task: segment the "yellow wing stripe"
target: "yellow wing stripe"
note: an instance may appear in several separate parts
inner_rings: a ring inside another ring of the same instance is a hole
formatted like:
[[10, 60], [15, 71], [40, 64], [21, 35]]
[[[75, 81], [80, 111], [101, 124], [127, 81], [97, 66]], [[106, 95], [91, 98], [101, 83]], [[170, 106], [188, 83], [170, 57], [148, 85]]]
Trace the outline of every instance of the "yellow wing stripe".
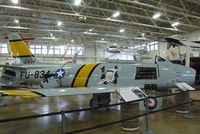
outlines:
[[80, 71], [79, 71], [77, 76], [76, 77], [74, 82], [73, 87], [85, 87], [86, 85], [86, 83], [90, 74], [91, 71], [95, 68], [97, 64], [88, 64], [84, 66], [83, 66]]
[[30, 91], [26, 91], [14, 90], [3, 90], [5, 91], [0, 91], [0, 94], [8, 96], [21, 96], [23, 98], [30, 98], [41, 97], [41, 96], [35, 93]]
[[11, 51], [13, 57], [24, 56], [31, 56], [32, 54], [30, 50], [29, 49], [28, 45], [22, 40], [18, 41], [11, 41], [9, 42]]

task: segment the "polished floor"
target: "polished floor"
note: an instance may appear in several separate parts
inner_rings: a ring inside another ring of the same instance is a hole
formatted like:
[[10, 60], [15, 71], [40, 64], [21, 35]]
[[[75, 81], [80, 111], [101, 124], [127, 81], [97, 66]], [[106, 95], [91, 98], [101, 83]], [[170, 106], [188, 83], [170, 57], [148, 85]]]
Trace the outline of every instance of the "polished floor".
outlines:
[[[47, 98], [42, 98], [27, 100], [22, 100], [17, 97], [8, 97], [1, 100], [0, 113], [0, 119], [39, 114], [52, 112], [64, 110], [69, 110], [76, 109], [85, 108], [89, 107], [89, 101], [91, 97], [90, 95], [81, 95], [79, 96], [51, 97]], [[188, 119], [184, 118], [182, 114], [179, 114], [174, 111], [174, 109], [150, 115], [150, 129], [154, 131], [157, 134], [200, 134], [200, 103], [192, 103], [192, 113], [194, 117], [193, 119]], [[35, 119], [31, 119], [6, 123], [0, 123], [0, 134], [61, 134], [61, 116], [52, 116], [50, 117], [44, 117]], [[110, 107], [109, 109], [93, 110], [94, 111], [81, 112], [70, 114], [66, 114], [66, 120], [65, 131], [67, 132], [87, 127], [94, 126], [105, 123], [115, 121], [120, 119], [120, 110], [119, 106], [115, 107]], [[145, 130], [145, 117], [139, 118], [140, 130], [135, 132], [126, 132], [122, 131], [120, 127], [120, 123], [115, 125], [110, 126], [84, 132], [82, 133], [85, 134], [139, 134], [140, 131]], [[200, 98], [199, 92], [192, 95], [192, 99], [196, 99]], [[118, 102], [119, 98], [114, 95], [112, 97], [112, 103]], [[171, 104], [167, 103], [169, 105]]]

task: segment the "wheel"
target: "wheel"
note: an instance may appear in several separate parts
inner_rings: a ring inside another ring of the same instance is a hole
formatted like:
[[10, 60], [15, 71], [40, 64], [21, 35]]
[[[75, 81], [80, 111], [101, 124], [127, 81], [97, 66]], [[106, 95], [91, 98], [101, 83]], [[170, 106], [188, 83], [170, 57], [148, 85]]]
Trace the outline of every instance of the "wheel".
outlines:
[[110, 94], [109, 93], [106, 93], [102, 94], [97, 94], [93, 95], [93, 99], [92, 97], [90, 101], [90, 106], [93, 107], [104, 107], [108, 105], [109, 105], [110, 101]]
[[93, 107], [93, 97], [90, 101], [90, 107]]

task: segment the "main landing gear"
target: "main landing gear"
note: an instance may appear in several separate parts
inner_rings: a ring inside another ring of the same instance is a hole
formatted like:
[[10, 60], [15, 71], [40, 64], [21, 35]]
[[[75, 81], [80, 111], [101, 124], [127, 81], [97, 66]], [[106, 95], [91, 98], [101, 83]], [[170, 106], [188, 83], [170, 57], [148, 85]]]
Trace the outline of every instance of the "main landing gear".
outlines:
[[109, 105], [110, 101], [110, 93], [101, 93], [99, 94], [93, 94], [93, 97], [90, 101], [90, 106], [93, 107], [104, 107], [108, 105]]

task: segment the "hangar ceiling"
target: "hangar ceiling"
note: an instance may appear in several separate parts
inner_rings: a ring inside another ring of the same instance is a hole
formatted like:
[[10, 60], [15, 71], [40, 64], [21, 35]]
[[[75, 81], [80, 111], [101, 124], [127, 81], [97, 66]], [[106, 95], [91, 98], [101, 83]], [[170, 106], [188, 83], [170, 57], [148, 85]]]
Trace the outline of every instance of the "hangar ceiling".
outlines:
[[[82, 0], [82, 2], [79, 6], [74, 5], [74, 0], [19, 0], [18, 4], [13, 3], [12, 0], [0, 0], [0, 36], [3, 38], [12, 32], [16, 32], [25, 37], [33, 37], [41, 42], [58, 41], [64, 41], [68, 42], [72, 40], [77, 40], [83, 42], [96, 42], [104, 40], [111, 42], [116, 42], [122, 40], [130, 40], [136, 42], [144, 42], [147, 40], [157, 40], [162, 38], [167, 35], [188, 33], [200, 29], [200, 0]], [[121, 12], [118, 17], [111, 17], [117, 11]], [[152, 17], [157, 13], [161, 13], [160, 17], [156, 19]], [[177, 27], [171, 25], [175, 22], [181, 23]], [[124, 32], [119, 32], [120, 29], [124, 29]], [[57, 26], [59, 22], [61, 26]]]

